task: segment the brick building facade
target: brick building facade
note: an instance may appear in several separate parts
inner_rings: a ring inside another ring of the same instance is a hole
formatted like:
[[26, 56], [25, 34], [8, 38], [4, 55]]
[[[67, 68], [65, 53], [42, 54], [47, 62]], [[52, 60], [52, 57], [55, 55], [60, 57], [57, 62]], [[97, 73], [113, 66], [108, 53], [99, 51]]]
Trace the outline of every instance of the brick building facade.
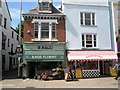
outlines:
[[[37, 74], [39, 74], [46, 70], [47, 71], [54, 69], [52, 68], [62, 67], [66, 67], [66, 40], [65, 21], [65, 16], [61, 11], [54, 7], [51, 0], [40, 0], [38, 6], [32, 9], [25, 13], [23, 13], [24, 21], [24, 34], [23, 53], [23, 64], [22, 62], [19, 68], [19, 72], [23, 71], [22, 72], [21, 75], [25, 77], [33, 77]], [[21, 67], [22, 66], [24, 67]]]

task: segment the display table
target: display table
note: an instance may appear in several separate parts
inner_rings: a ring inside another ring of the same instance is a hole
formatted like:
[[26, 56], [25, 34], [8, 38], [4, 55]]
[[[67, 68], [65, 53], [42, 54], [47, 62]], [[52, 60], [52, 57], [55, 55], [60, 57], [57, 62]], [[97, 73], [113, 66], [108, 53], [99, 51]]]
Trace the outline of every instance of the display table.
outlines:
[[91, 77], [100, 77], [100, 72], [97, 68], [97, 70], [82, 70], [82, 73], [83, 77], [88, 77], [86, 78]]

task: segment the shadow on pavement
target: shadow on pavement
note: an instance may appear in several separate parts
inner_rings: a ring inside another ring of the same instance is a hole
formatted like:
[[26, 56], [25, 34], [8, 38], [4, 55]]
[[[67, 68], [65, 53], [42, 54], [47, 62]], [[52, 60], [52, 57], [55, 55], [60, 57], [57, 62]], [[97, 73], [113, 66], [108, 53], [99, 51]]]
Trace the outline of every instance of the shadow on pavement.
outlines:
[[17, 69], [13, 69], [15, 70], [6, 71], [2, 73], [2, 80], [9, 79], [19, 79], [18, 76], [18, 70]]

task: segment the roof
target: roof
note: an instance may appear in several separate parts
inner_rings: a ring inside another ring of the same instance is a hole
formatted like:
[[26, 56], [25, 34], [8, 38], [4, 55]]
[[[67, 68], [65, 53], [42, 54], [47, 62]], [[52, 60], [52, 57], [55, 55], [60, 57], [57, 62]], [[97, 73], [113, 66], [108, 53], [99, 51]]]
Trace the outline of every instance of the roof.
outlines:
[[6, 8], [7, 6], [8, 13], [10, 17], [11, 22], [12, 20], [11, 16], [8, 6], [7, 1], [5, 0]]
[[[39, 11], [39, 5], [37, 5], [37, 6], [28, 11], [22, 14], [25, 15], [39, 15], [40, 14]], [[47, 14], [43, 14], [43, 13], [40, 15], [61, 15], [62, 14], [63, 15], [61, 11], [56, 8], [56, 7], [52, 5], [52, 13]]]
[[117, 53], [118, 52], [110, 51], [67, 51], [68, 56], [68, 60], [71, 61], [99, 61], [102, 60], [100, 61], [114, 60], [118, 60]]

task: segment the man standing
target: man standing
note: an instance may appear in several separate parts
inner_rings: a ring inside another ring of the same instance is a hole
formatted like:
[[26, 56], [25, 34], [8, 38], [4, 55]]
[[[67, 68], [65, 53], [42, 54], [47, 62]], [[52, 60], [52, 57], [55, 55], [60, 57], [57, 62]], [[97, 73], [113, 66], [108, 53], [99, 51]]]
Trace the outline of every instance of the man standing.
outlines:
[[116, 64], [113, 68], [114, 70], [116, 67], [117, 73], [117, 75], [115, 79], [117, 80], [120, 75], [120, 65], [117, 61]]

